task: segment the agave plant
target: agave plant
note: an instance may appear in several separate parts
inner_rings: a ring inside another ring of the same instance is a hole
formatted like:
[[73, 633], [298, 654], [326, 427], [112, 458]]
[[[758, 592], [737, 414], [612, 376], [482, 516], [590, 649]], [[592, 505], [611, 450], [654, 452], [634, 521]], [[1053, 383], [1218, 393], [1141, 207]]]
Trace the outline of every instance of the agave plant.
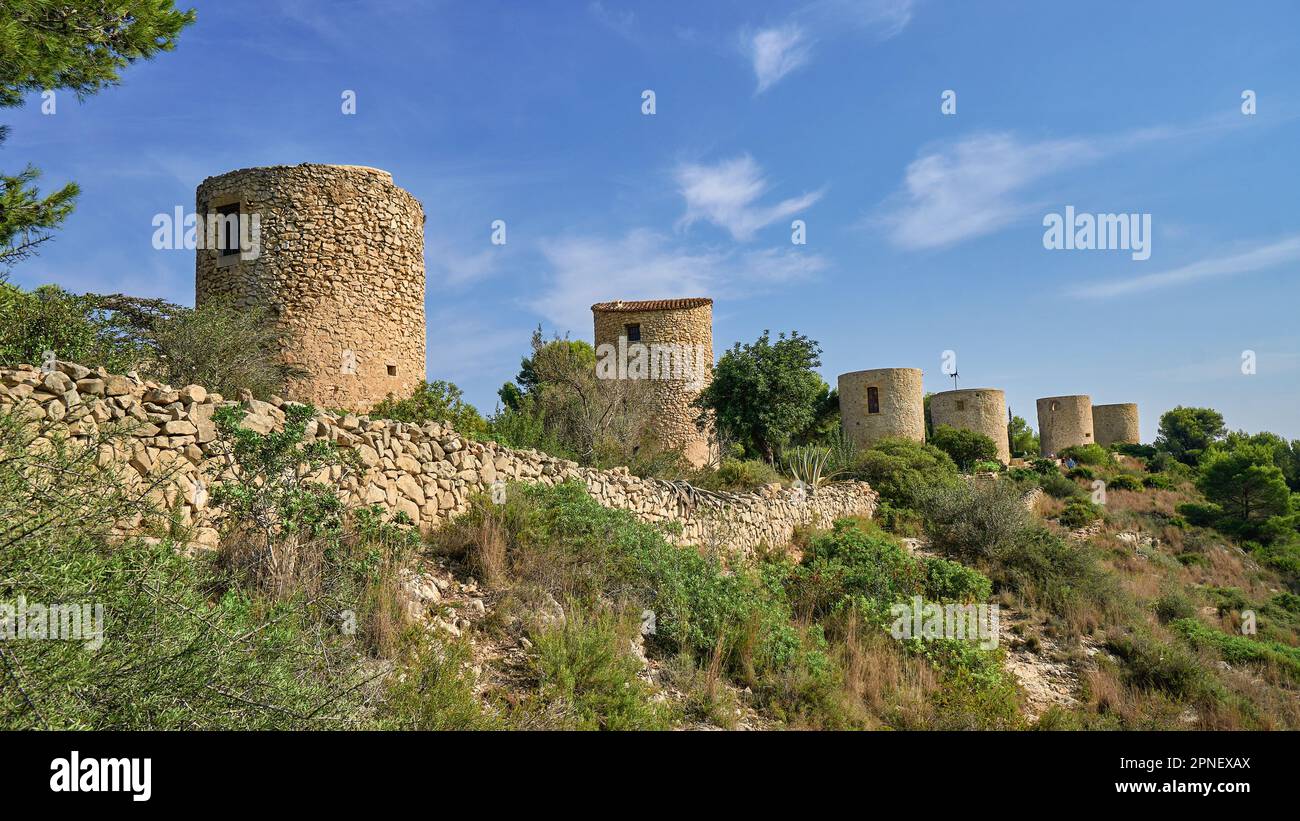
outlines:
[[836, 474], [851, 470], [856, 463], [859, 453], [859, 449], [856, 443], [838, 425], [830, 434], [828, 440], [830, 451], [830, 459], [829, 464], [833, 469], [832, 473]]
[[812, 493], [840, 471], [828, 469], [832, 454], [831, 448], [820, 448], [809, 446], [791, 448], [784, 455], [787, 469], [795, 481]]

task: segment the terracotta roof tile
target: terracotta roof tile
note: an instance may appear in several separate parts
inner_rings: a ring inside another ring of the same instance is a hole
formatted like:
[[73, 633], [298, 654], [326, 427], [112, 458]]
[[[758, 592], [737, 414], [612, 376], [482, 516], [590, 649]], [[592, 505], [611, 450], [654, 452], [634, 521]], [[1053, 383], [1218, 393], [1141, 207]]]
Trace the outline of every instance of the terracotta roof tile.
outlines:
[[618, 301], [598, 303], [591, 306], [593, 312], [633, 312], [686, 309], [712, 305], [713, 300], [709, 298], [680, 298], [669, 299], [634, 301]]

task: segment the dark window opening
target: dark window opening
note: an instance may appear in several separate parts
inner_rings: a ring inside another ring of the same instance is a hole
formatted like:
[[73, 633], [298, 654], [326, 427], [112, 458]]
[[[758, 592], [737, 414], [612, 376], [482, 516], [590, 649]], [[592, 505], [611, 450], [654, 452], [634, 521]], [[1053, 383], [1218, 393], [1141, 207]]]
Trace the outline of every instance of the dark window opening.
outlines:
[[240, 253], [240, 236], [239, 227], [240, 207], [238, 202], [223, 206], [219, 206], [216, 210], [218, 217], [217, 229], [218, 235], [218, 247], [222, 257]]
[[878, 388], [874, 387], [868, 387], [867, 394], [868, 414], [879, 414], [879, 405]]
[[965, 411], [965, 402], [961, 400], [956, 402], [956, 411]]
[[641, 329], [639, 324], [629, 324], [625, 326], [626, 337], [629, 342], [639, 342], [641, 339]]
[[391, 377], [397, 376], [397, 365], [387, 365], [387, 375]]

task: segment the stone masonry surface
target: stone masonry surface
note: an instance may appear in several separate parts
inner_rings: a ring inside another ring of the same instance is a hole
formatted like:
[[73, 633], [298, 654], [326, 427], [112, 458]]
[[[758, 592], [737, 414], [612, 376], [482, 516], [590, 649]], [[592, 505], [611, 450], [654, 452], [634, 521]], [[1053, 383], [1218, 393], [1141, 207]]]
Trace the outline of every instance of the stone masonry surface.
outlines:
[[296, 338], [282, 353], [284, 359], [308, 371], [306, 377], [283, 386], [283, 396], [328, 408], [369, 409], [390, 393], [403, 398], [410, 395], [426, 373], [425, 275], [423, 255], [423, 208], [417, 199], [394, 184], [388, 172], [357, 166], [303, 164], [244, 169], [208, 178], [196, 189], [197, 214], [204, 215], [237, 205], [242, 216], [258, 218], [260, 240], [255, 253], [225, 254], [214, 248], [199, 249], [196, 255], [196, 304], [200, 307], [221, 298], [239, 306], [261, 306]]
[[[833, 483], [809, 495], [775, 486], [743, 494], [709, 493], [681, 483], [635, 477], [624, 468], [601, 471], [531, 450], [514, 450], [494, 443], [470, 441], [442, 423], [414, 424], [320, 411], [308, 427], [309, 439], [328, 439], [356, 456], [357, 471], [331, 466], [312, 479], [334, 485], [349, 505], [375, 504], [388, 511], [404, 511], [426, 533], [468, 509], [471, 494], [493, 490], [498, 480], [553, 485], [569, 480], [581, 481], [600, 505], [629, 511], [643, 522], [681, 524], [681, 532], [672, 539], [679, 544], [748, 552], [761, 545], [785, 546], [797, 525], [825, 526], [842, 515], [873, 515], [878, 495], [864, 482]], [[176, 388], [61, 361], [49, 374], [29, 365], [0, 370], [0, 407], [25, 413], [51, 430], [90, 444], [98, 434], [118, 430], [121, 437], [104, 437], [97, 455], [100, 468], [117, 471], [131, 484], [151, 483], [150, 497], [177, 513], [181, 525], [192, 528], [194, 547], [211, 547], [217, 543], [216, 512], [207, 505], [209, 490], [229, 472], [219, 449], [213, 414], [222, 405], [239, 404], [245, 410], [244, 427], [263, 433], [283, 428], [285, 400], [264, 402], [246, 396], [236, 403], [195, 385]]]
[[666, 447], [682, 450], [688, 460], [697, 467], [709, 460], [709, 434], [696, 426], [699, 413], [692, 405], [699, 392], [712, 379], [713, 357], [712, 334], [712, 300], [707, 298], [598, 303], [592, 306], [595, 345], [619, 346], [620, 337], [626, 337], [629, 325], [639, 328], [641, 343], [648, 346], [663, 345], [687, 347], [698, 351], [698, 358], [704, 369], [695, 382], [673, 379], [657, 379], [652, 382], [652, 435]]

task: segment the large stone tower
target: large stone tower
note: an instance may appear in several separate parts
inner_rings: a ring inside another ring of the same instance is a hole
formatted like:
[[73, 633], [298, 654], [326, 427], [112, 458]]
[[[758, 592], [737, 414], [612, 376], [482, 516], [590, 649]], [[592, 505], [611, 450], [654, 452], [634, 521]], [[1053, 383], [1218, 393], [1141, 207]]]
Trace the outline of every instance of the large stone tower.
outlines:
[[1094, 443], [1092, 407], [1090, 397], [1083, 395], [1071, 395], [1037, 399], [1037, 414], [1039, 426], [1040, 452], [1042, 456], [1055, 456], [1068, 447]]
[[1011, 458], [1007, 428], [1008, 422], [1005, 395], [1001, 390], [985, 388], [976, 388], [947, 391], [934, 394], [930, 397], [931, 420], [935, 428], [941, 425], [978, 432], [991, 438], [997, 447], [998, 459], [1004, 464], [1009, 463]]
[[708, 432], [701, 432], [696, 423], [699, 413], [691, 404], [712, 378], [713, 367], [712, 328], [712, 298], [680, 298], [659, 300], [606, 302], [592, 305], [599, 373], [600, 363], [617, 365], [614, 378], [647, 378], [652, 398], [651, 435], [664, 447], [682, 450], [690, 462], [698, 466], [706, 463], [711, 455]]
[[[406, 397], [425, 376], [426, 331], [424, 306], [423, 209], [418, 200], [394, 184], [389, 173], [369, 167], [308, 164], [242, 169], [206, 179], [197, 189], [197, 213], [202, 221], [216, 219], [217, 227], [196, 253], [196, 305], [223, 300], [238, 306], [265, 306], [274, 320], [293, 332], [294, 341], [281, 352], [284, 359], [307, 372], [283, 387], [285, 398], [312, 403], [322, 407], [366, 411], [390, 393]], [[243, 242], [222, 219], [244, 221]], [[211, 247], [213, 233], [223, 247]]]
[[1093, 405], [1092, 410], [1095, 439], [1098, 444], [1106, 446], [1116, 443], [1139, 444], [1141, 440], [1139, 425], [1138, 406], [1134, 403], [1119, 403], [1115, 404]]
[[846, 436], [860, 448], [865, 448], [886, 437], [901, 437], [924, 442], [925, 436], [922, 370], [910, 368], [882, 368], [841, 374], [838, 378], [838, 392], [840, 403], [842, 428]]

